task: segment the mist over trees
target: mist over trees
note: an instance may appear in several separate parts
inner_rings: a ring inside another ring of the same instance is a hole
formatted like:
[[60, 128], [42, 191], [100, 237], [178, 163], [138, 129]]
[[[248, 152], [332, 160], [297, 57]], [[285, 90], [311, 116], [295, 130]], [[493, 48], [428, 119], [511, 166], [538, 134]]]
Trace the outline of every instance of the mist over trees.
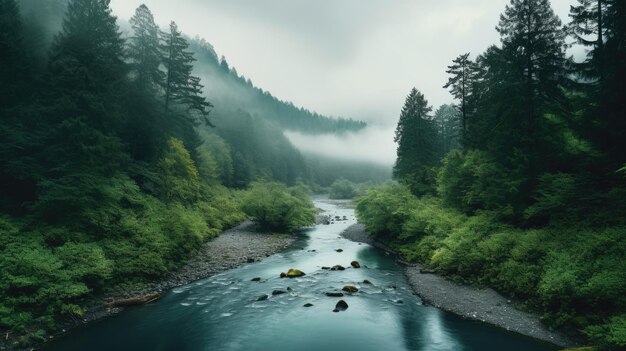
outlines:
[[[261, 210], [272, 212], [259, 220], [274, 230], [288, 230], [311, 223], [313, 216], [309, 193], [303, 185], [292, 189], [272, 182], [277, 181], [292, 185], [298, 182], [315, 185], [310, 166], [281, 132], [289, 128], [312, 133], [353, 131], [365, 127], [363, 122], [325, 117], [283, 102], [254, 86], [216, 56], [210, 45], [199, 39], [189, 40], [173, 22], [165, 32], [155, 24], [154, 16], [146, 6], [140, 6], [130, 20], [128, 36], [124, 36], [107, 0], [36, 1], [0, 0], [0, 184], [0, 329], [15, 346], [43, 340], [64, 321], [81, 317], [94, 297], [118, 288], [139, 287], [181, 266], [208, 239], [214, 237], [222, 230], [241, 222], [245, 216], [257, 218]], [[255, 198], [254, 206], [243, 207], [246, 198]], [[255, 184], [250, 191], [234, 190], [251, 184]], [[274, 197], [282, 199], [280, 203], [268, 201]]]

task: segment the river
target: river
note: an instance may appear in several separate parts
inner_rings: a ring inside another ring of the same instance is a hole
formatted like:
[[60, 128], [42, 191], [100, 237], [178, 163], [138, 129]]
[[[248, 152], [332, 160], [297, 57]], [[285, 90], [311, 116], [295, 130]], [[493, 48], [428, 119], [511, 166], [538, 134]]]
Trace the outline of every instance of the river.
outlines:
[[[317, 199], [314, 204], [333, 216], [346, 216], [347, 220], [327, 225], [318, 225], [303, 232], [300, 239], [292, 249], [253, 263], [169, 291], [159, 301], [127, 310], [119, 315], [77, 329], [47, 345], [44, 349], [51, 351], [91, 350], [190, 350], [299, 350], [385, 350], [505, 350], [509, 351], [556, 350], [553, 346], [475, 321], [466, 320], [432, 307], [423, 305], [419, 297], [412, 294], [401, 269], [390, 256], [372, 246], [352, 242], [340, 237], [342, 231], [356, 222], [354, 210], [332, 201]], [[360, 289], [356, 294], [339, 297], [326, 297], [325, 292], [341, 290], [348, 283]], [[321, 270], [322, 266], [342, 265], [349, 268], [352, 260], [359, 261], [363, 268], [340, 271]], [[295, 279], [279, 278], [279, 274], [295, 267], [305, 272], [305, 276]], [[333, 312], [336, 303], [342, 299], [348, 303], [348, 309], [342, 312]], [[267, 301], [255, 301], [263, 293], [270, 296]], [[288, 293], [272, 296], [273, 290], [284, 290]], [[250, 280], [261, 276], [260, 283]], [[362, 283], [366, 278], [372, 285]], [[314, 306], [304, 307], [308, 302]]]

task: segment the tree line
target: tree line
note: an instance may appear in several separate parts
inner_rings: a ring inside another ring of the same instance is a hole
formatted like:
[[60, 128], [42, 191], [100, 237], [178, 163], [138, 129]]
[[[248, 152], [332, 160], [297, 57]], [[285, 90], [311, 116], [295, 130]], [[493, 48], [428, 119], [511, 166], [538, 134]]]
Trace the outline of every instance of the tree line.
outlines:
[[[626, 2], [617, 0], [579, 0], [570, 10], [570, 22], [564, 25], [553, 11], [548, 0], [511, 0], [500, 17], [497, 29], [501, 42], [476, 56], [463, 52], [448, 65], [449, 78], [445, 85], [455, 99], [449, 128], [444, 127], [446, 118], [436, 117], [423, 94], [416, 89], [411, 90], [402, 109], [395, 136], [398, 144], [394, 175], [399, 182], [372, 189], [358, 200], [357, 215], [376, 239], [397, 250], [408, 261], [414, 261], [460, 282], [490, 286], [514, 299], [519, 306], [539, 313], [546, 324], [600, 350], [620, 350], [626, 347], [626, 262], [624, 241], [626, 230], [626, 85]], [[567, 47], [578, 44], [587, 50], [583, 60], [567, 57]], [[450, 134], [455, 136], [450, 143], [445, 141]]]

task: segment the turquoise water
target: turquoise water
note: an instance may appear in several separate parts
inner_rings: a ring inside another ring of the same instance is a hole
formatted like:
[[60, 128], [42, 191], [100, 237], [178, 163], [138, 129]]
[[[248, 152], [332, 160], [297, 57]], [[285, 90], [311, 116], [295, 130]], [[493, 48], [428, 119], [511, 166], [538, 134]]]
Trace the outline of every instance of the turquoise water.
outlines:
[[[413, 295], [399, 266], [383, 252], [368, 245], [355, 243], [339, 237], [340, 233], [355, 222], [354, 211], [327, 200], [317, 200], [315, 204], [333, 216], [346, 216], [348, 220], [329, 225], [319, 225], [306, 231], [293, 249], [218, 275], [174, 289], [157, 302], [130, 309], [119, 315], [76, 330], [48, 345], [45, 350], [310, 350], [525, 350], [557, 350], [552, 346], [478, 322], [465, 320], [432, 307], [423, 305], [419, 297]], [[356, 285], [360, 290], [357, 294], [341, 297], [327, 297], [324, 292], [340, 290], [346, 284]], [[342, 265], [347, 268], [353, 260], [359, 261], [363, 268], [340, 271], [321, 270], [322, 266]], [[303, 278], [279, 279], [280, 272], [285, 272], [290, 268], [297, 268], [307, 273]], [[350, 305], [346, 311], [334, 313], [335, 304], [342, 299]], [[271, 291], [292, 289], [284, 294], [273, 296]], [[256, 301], [261, 294], [271, 295], [267, 301]], [[262, 277], [262, 282], [251, 282], [253, 277]], [[374, 285], [361, 284], [364, 279], [370, 280]], [[312, 307], [302, 307], [311, 302]]]

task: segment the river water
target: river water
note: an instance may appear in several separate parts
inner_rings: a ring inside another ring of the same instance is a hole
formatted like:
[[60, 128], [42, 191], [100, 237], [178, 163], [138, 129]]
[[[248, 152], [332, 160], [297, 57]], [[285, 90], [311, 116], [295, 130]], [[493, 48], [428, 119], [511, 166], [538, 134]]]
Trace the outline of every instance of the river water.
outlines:
[[[318, 199], [315, 205], [333, 216], [346, 216], [347, 220], [328, 225], [318, 225], [303, 232], [295, 247], [287, 251], [224, 273], [171, 290], [158, 301], [147, 305], [130, 309], [117, 316], [97, 322], [76, 330], [48, 345], [45, 350], [134, 350], [273, 350], [326, 350], [374, 350], [378, 351], [405, 350], [504, 350], [508, 351], [557, 350], [552, 346], [478, 322], [465, 320], [430, 306], [424, 306], [419, 298], [412, 294], [400, 267], [385, 253], [368, 245], [351, 242], [338, 236], [342, 231], [356, 222], [353, 209], [343, 207], [337, 202]], [[324, 292], [337, 291], [347, 284], [360, 288], [356, 294], [329, 298]], [[359, 261], [363, 268], [340, 271], [321, 270], [322, 266], [342, 265], [349, 268], [352, 260]], [[305, 276], [293, 279], [279, 278], [280, 272], [286, 272], [290, 267], [305, 271]], [[349, 306], [345, 312], [333, 312], [336, 303], [343, 299]], [[262, 293], [270, 296], [267, 301], [255, 301]], [[271, 295], [274, 290], [288, 291], [280, 295]], [[250, 280], [261, 276], [260, 283]], [[362, 284], [366, 278], [372, 285]], [[314, 306], [304, 307], [308, 302]]]

